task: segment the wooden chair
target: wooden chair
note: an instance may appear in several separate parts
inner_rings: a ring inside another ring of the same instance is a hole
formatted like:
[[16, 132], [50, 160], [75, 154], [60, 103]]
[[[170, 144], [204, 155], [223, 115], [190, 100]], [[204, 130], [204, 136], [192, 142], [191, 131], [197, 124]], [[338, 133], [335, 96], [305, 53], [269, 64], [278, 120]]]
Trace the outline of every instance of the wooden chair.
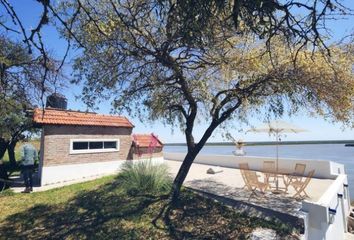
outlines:
[[245, 183], [244, 187], [241, 189], [246, 189], [244, 188], [248, 187], [246, 181], [245, 175], [245, 171], [243, 170], [249, 170], [249, 166], [248, 163], [240, 163], [239, 166], [240, 172], [241, 170], [241, 175]]
[[245, 185], [250, 191], [256, 195], [257, 195], [256, 190], [259, 189], [263, 194], [269, 186], [267, 183], [259, 181], [258, 177], [255, 171], [253, 171], [241, 169], [241, 174], [242, 174], [245, 181]]
[[308, 175], [304, 181], [301, 180], [299, 181], [296, 180], [290, 183], [291, 186], [293, 186], [296, 192], [293, 197], [297, 197], [302, 198], [300, 197], [305, 197], [309, 198], [309, 197], [305, 190], [312, 178], [315, 172], [315, 170], [311, 170]]
[[[272, 182], [275, 183], [277, 178], [276, 173], [275, 162], [273, 161], [264, 161], [263, 164], [263, 171], [265, 178], [265, 182], [269, 184]], [[273, 180], [270, 179], [273, 178]]]
[[285, 182], [286, 188], [291, 184], [289, 183], [296, 182], [294, 181], [300, 182], [302, 179], [303, 178], [306, 167], [306, 164], [302, 164], [296, 163], [295, 167], [295, 171], [290, 175], [287, 176], [287, 181]]

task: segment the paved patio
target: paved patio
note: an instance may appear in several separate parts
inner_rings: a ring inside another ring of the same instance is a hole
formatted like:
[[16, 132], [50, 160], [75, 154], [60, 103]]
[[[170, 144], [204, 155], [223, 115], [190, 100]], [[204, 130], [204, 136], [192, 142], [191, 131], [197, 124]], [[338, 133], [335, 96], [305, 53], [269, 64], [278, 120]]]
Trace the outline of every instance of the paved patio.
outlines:
[[[288, 214], [297, 217], [302, 218], [300, 210], [302, 202], [292, 197], [295, 193], [294, 189], [290, 186], [287, 194], [274, 194], [270, 192], [266, 192], [265, 194], [260, 193], [256, 196], [246, 189], [243, 188], [245, 185], [239, 169], [220, 167], [222, 172], [214, 174], [207, 174], [207, 169], [214, 166], [194, 163], [191, 168], [183, 185], [203, 192], [250, 204], [275, 211]], [[307, 201], [317, 202], [326, 190], [334, 181], [330, 179], [321, 179], [313, 178], [310, 182], [306, 189], [306, 191], [310, 197]], [[177, 173], [181, 164], [181, 161], [175, 161], [165, 160], [166, 163], [170, 168], [171, 173], [174, 177]]]

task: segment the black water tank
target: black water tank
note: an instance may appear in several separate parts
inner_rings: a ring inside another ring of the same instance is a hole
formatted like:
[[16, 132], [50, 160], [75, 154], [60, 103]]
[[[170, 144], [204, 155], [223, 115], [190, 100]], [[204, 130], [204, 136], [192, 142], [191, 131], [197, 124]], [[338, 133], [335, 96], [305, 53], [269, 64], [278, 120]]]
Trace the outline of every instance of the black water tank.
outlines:
[[61, 109], [67, 109], [67, 100], [63, 95], [56, 93], [52, 94], [47, 97], [46, 107], [56, 108]]

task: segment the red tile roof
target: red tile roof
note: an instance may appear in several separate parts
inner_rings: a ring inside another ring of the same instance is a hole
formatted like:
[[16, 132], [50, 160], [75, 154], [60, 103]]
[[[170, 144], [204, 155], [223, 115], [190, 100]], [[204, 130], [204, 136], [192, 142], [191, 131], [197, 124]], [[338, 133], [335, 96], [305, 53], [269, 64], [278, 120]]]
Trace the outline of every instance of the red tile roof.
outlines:
[[157, 136], [152, 133], [150, 134], [133, 134], [132, 136], [134, 144], [135, 144], [140, 147], [150, 147], [156, 144], [154, 147], [162, 147], [163, 145], [163, 144], [158, 138], [158, 136]]
[[67, 110], [48, 108], [45, 109], [43, 115], [43, 110], [38, 108], [34, 110], [33, 119], [34, 123], [41, 125], [68, 125], [91, 126], [96, 126], [119, 127], [124, 127], [131, 128], [135, 126], [125, 117], [109, 115], [105, 115], [89, 112], [83, 112]]

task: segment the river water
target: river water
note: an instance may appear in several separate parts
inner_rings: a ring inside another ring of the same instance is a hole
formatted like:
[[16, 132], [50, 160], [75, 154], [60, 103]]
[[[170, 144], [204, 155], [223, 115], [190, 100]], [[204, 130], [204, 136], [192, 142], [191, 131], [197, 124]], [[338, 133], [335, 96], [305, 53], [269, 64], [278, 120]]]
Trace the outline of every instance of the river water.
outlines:
[[[354, 147], [345, 147], [344, 144], [307, 144], [305, 145], [283, 145], [279, 146], [279, 158], [286, 158], [308, 159], [319, 160], [328, 160], [344, 164], [346, 172], [348, 176], [348, 181], [351, 199], [354, 200]], [[247, 156], [253, 156], [276, 157], [276, 147], [272, 144], [267, 146], [245, 146], [244, 149]], [[201, 154], [232, 155], [235, 150], [234, 146], [227, 145], [223, 146], [206, 146], [202, 149]], [[186, 152], [186, 146], [164, 146], [164, 152]]]

